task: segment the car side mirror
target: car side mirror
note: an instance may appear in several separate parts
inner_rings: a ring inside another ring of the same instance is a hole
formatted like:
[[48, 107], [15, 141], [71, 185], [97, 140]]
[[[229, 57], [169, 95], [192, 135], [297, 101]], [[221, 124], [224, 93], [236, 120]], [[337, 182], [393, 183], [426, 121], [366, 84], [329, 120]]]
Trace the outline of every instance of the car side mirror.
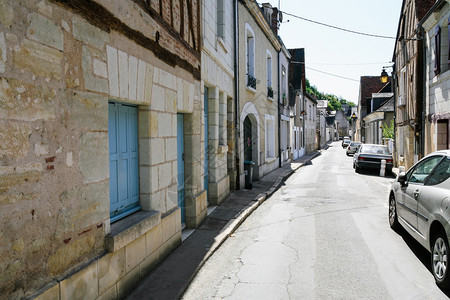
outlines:
[[405, 172], [401, 172], [398, 176], [397, 180], [400, 184], [402, 187], [406, 187], [407, 185], [406, 174]]

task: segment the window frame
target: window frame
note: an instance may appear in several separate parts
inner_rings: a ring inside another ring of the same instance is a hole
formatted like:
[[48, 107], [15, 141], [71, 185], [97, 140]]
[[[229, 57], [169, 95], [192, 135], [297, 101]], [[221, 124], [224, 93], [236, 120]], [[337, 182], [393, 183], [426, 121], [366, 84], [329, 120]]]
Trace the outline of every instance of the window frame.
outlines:
[[434, 45], [434, 52], [435, 56], [434, 65], [434, 71], [435, 75], [437, 75], [441, 73], [441, 49], [441, 28], [442, 27], [438, 26], [435, 28]]

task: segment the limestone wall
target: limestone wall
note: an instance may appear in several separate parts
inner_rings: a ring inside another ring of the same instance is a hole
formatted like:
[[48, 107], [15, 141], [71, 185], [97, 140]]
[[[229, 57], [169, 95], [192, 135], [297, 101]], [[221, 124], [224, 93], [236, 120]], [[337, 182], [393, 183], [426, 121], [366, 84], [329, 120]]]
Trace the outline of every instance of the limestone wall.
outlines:
[[[180, 210], [177, 205], [177, 113], [185, 113], [186, 177], [201, 178], [201, 159], [192, 153], [202, 153], [199, 144], [193, 141], [200, 140], [201, 114], [198, 41], [186, 25], [184, 34], [175, 34], [157, 22], [135, 1], [103, 1], [81, 2], [76, 5], [69, 1], [8, 1], [0, 2], [0, 219], [0, 299], [20, 298], [32, 295], [41, 295], [42, 299], [57, 298], [113, 298], [123, 295], [163, 257], [181, 241], [181, 227]], [[139, 167], [139, 195], [142, 211], [135, 216], [110, 225], [108, 106], [109, 100], [136, 106], [138, 111]], [[206, 214], [206, 200], [200, 180], [191, 180], [186, 191], [193, 208], [188, 216], [198, 225]]]
[[[254, 179], [258, 179], [274, 169], [277, 165], [274, 160], [278, 161], [279, 152], [277, 123], [278, 113], [277, 101], [279, 92], [278, 87], [277, 64], [277, 52], [282, 48], [280, 44], [272, 39], [275, 36], [269, 27], [257, 5], [251, 1], [243, 1], [243, 3], [239, 3], [239, 55], [240, 59], [239, 70], [240, 77], [239, 80], [239, 95], [240, 135], [240, 171], [241, 177], [240, 181], [242, 187], [244, 182], [244, 159], [243, 122], [246, 115], [251, 114], [252, 126], [256, 127], [253, 131], [253, 148], [258, 149], [253, 151], [253, 160], [255, 164], [253, 169]], [[253, 31], [254, 37], [254, 71], [257, 84], [256, 83], [256, 90], [247, 86], [247, 75], [246, 48], [248, 28]], [[267, 62], [268, 52], [272, 59], [272, 86], [275, 99], [268, 97], [267, 74]], [[273, 142], [274, 153], [267, 157], [266, 131], [274, 133], [270, 140]], [[266, 129], [265, 114], [274, 118], [275, 130]], [[255, 107], [250, 109], [249, 105]]]

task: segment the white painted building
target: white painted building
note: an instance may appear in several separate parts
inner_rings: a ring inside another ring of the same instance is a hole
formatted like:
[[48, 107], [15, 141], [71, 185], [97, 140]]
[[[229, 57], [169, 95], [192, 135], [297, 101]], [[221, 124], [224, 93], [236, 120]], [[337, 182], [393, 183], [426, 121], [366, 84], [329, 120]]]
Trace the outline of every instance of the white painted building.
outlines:
[[234, 188], [237, 176], [233, 171], [235, 164], [235, 152], [228, 148], [229, 143], [234, 143], [234, 131], [229, 132], [226, 128], [234, 128], [227, 125], [234, 123], [234, 101], [235, 97], [234, 78], [235, 49], [234, 32], [234, 6], [232, 1], [220, 0], [216, 1], [202, 0], [203, 23], [202, 28], [203, 33], [201, 58], [202, 64], [202, 100], [203, 122], [202, 141], [205, 154], [202, 160], [202, 167], [204, 171], [204, 185], [208, 193], [208, 203], [215, 205], [219, 204], [229, 195], [230, 187], [230, 179]]

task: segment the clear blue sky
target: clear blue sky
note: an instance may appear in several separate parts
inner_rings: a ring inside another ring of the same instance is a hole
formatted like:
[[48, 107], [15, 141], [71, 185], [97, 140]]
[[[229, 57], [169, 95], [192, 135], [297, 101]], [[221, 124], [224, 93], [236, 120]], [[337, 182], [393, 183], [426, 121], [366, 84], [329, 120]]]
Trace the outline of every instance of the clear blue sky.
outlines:
[[[361, 76], [380, 76], [383, 67], [392, 61], [395, 40], [368, 37], [345, 32], [315, 24], [289, 16], [284, 15], [279, 34], [287, 48], [305, 48], [306, 58], [306, 76], [313, 85], [323, 92], [340, 96], [354, 103], [358, 103], [359, 82], [339, 78], [320, 73], [309, 68], [354, 79], [359, 81]], [[316, 21], [347, 29], [376, 35], [391, 36], [396, 36], [402, 0], [319, 0], [315, 1], [307, 0], [258, 0], [259, 4], [267, 2], [278, 8], [278, 2], [282, 11]]]

